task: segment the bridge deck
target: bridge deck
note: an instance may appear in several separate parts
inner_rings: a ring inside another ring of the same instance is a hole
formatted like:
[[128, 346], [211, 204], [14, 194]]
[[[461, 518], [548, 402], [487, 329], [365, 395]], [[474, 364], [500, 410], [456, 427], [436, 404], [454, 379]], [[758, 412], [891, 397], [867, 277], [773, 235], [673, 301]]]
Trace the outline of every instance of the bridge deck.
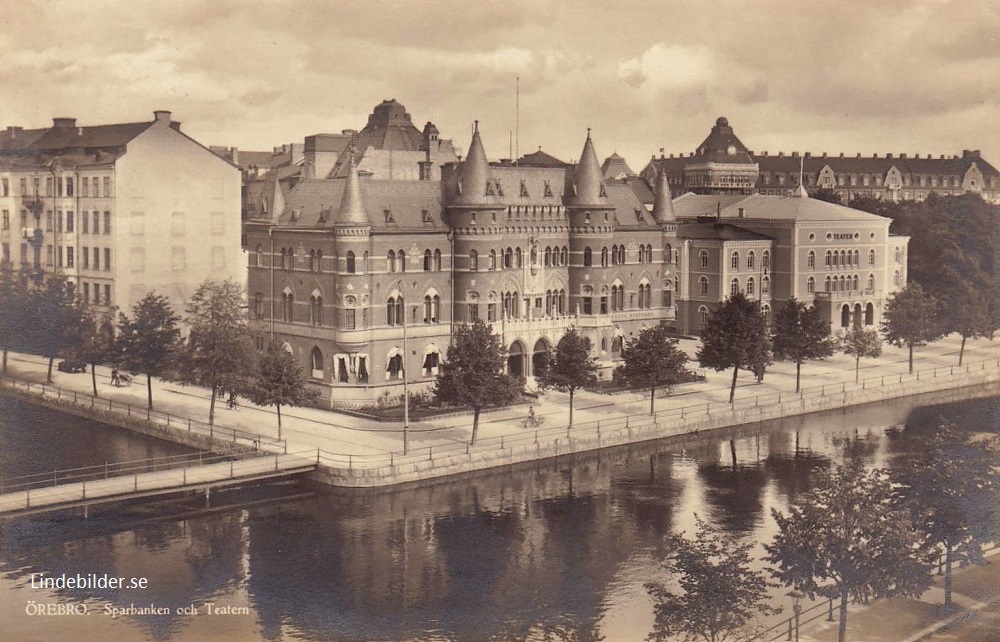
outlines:
[[245, 483], [251, 481], [298, 474], [314, 470], [317, 462], [300, 454], [271, 454], [251, 458], [201, 465], [191, 465], [180, 468], [79, 482], [75, 482], [0, 494], [0, 518], [11, 517], [177, 492]]

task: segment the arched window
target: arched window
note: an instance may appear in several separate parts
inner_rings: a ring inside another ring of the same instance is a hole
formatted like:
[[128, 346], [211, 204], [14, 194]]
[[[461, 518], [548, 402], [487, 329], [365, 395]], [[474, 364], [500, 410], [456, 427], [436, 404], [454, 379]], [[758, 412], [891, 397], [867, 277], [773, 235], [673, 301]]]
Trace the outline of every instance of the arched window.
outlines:
[[747, 269], [755, 269], [755, 252], [749, 250], [747, 257]]
[[552, 254], [551, 247], [546, 247], [544, 251], [543, 260], [543, 265], [546, 267], [550, 267], [552, 264]]
[[652, 263], [653, 261], [653, 248], [651, 244], [647, 244], [647, 257], [646, 262], [648, 263]]
[[848, 253], [844, 250], [840, 250], [840, 264], [843, 268], [848, 266]]
[[901, 275], [899, 270], [895, 270], [894, 272], [893, 279], [893, 284], [896, 286], [900, 286], [901, 282]]
[[393, 349], [390, 353], [387, 363], [386, 370], [386, 379], [393, 379], [397, 380], [403, 378], [403, 359], [402, 352], [398, 349]]
[[259, 319], [263, 318], [263, 297], [262, 293], [255, 293], [254, 298], [254, 314], [255, 318]]
[[770, 278], [771, 277], [767, 276], [762, 277], [761, 290], [761, 295], [770, 295]]
[[[259, 243], [256, 248], [254, 259], [254, 267], [260, 267], [261, 265], [262, 247]], [[86, 222], [88, 218], [84, 217], [82, 220]], [[86, 230], [84, 227], [84, 233]]]
[[313, 271], [318, 272], [322, 272], [322, 261], [323, 255], [322, 250], [316, 250], [314, 265]]
[[389, 272], [397, 272], [397, 267], [396, 254], [394, 250], [389, 250], [387, 257], [387, 268]]
[[287, 290], [282, 294], [283, 312], [283, 320], [290, 322], [294, 321], [294, 317], [293, 313], [294, 309], [294, 296], [292, 292]]
[[859, 288], [859, 276], [854, 274], [853, 278], [852, 289], [854, 290], [858, 290]]
[[824, 283], [825, 285], [825, 292], [829, 292], [828, 293], [832, 291], [831, 286], [831, 277], [827, 276]]
[[618, 245], [613, 245], [611, 249], [611, 265], [619, 265]]
[[495, 250], [491, 250], [489, 257], [489, 270], [497, 270], [497, 254]]
[[310, 298], [310, 323], [313, 325], [322, 325], [322, 311], [323, 299], [321, 294], [314, 290]]
[[601, 251], [601, 266], [604, 267], [608, 266], [609, 262], [609, 255], [607, 247], [603, 247]]
[[664, 261], [669, 264], [673, 262], [673, 250], [671, 244], [667, 244], [664, 251]]
[[348, 330], [356, 329], [357, 325], [356, 312], [356, 298], [352, 296], [347, 296], [344, 300], [344, 328]]
[[870, 326], [874, 324], [874, 307], [872, 303], [868, 303], [865, 308], [865, 317], [864, 322], [866, 326]]
[[709, 287], [709, 281], [707, 277], [701, 276], [699, 279], [700, 294], [703, 296], [707, 296]]
[[423, 262], [423, 271], [432, 271], [432, 252], [428, 249], [424, 251]]
[[433, 310], [432, 297], [429, 295], [425, 295], [424, 300], [424, 310], [423, 323], [428, 324], [432, 322], [433, 314]]
[[874, 266], [875, 264], [875, 249], [870, 249], [869, 252], [868, 258], [869, 266]]
[[807, 257], [807, 267], [810, 269], [815, 269], [815, 264], [816, 256], [814, 250], [809, 250]]
[[755, 279], [752, 277], [748, 277], [746, 287], [746, 295], [751, 296], [755, 294]]
[[867, 280], [866, 289], [870, 292], [874, 291], [875, 287], [875, 278], [874, 274], [869, 274]]
[[563, 246], [560, 255], [560, 265], [564, 266], [568, 264], [568, 258], [569, 252], [567, 246]]
[[854, 250], [853, 263], [854, 266], [857, 267], [860, 265], [860, 251], [858, 250]]
[[478, 252], [475, 250], [470, 250], [469, 259], [469, 267], [470, 271], [478, 271]]
[[422, 376], [435, 376], [439, 373], [440, 357], [440, 352], [438, 348], [432, 345], [425, 350], [423, 363], [422, 366]]
[[324, 359], [322, 353], [318, 347], [314, 347], [310, 354], [311, 376], [314, 379], [323, 379], [324, 375]]
[[699, 316], [699, 322], [702, 327], [707, 326], [709, 319], [709, 309], [705, 306], [700, 306], [698, 310]]
[[406, 272], [406, 255], [403, 250], [399, 250], [398, 255], [397, 253], [399, 270], [401, 272]]
[[740, 291], [739, 279], [734, 277], [731, 281], [730, 296], [735, 297]]
[[701, 250], [699, 253], [701, 268], [705, 269], [709, 267], [709, 253], [705, 250]]
[[833, 251], [832, 254], [832, 267], [836, 268], [837, 267], [839, 266], [839, 254], [837, 251]]
[[521, 268], [523, 265], [522, 258], [522, 251], [520, 247], [514, 249], [514, 263], [513, 267], [517, 268]]
[[513, 252], [512, 248], [508, 247], [504, 253], [504, 257], [503, 266], [505, 269], [509, 269], [513, 267]]
[[770, 252], [766, 250], [762, 254], [762, 266], [765, 270], [770, 268]]
[[586, 247], [583, 254], [583, 266], [592, 266], [592, 252], [590, 247]]
[[623, 346], [623, 337], [621, 334], [617, 334], [612, 337], [612, 342], [611, 346], [612, 358], [619, 358], [621, 354]]
[[769, 305], [766, 304], [762, 306], [762, 314], [764, 321], [765, 325], [770, 325], [771, 319], [771, 310]]
[[832, 280], [832, 291], [836, 293], [839, 289], [839, 279], [835, 277]]
[[832, 265], [832, 255], [831, 251], [827, 250], [825, 254], [825, 267], [830, 268]]
[[811, 294], [815, 292], [815, 281], [814, 277], [810, 276], [807, 280], [806, 287], [807, 293]]
[[442, 271], [442, 254], [439, 249], [435, 249], [433, 255], [434, 271]]
[[739, 253], [735, 251], [731, 255], [731, 268], [734, 272], [739, 270]]
[[352, 274], [356, 273], [356, 256], [352, 251], [348, 251], [346, 255], [346, 270], [348, 274]]

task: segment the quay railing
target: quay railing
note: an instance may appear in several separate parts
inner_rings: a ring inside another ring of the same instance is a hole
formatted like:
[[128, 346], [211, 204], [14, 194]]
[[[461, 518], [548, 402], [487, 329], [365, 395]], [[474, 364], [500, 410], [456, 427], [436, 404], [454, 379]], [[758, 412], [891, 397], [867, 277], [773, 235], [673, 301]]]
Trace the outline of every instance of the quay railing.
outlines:
[[140, 405], [67, 389], [51, 384], [44, 384], [7, 377], [0, 377], [0, 388], [9, 388], [19, 390], [45, 398], [72, 403], [78, 406], [147, 421], [156, 424], [213, 439], [218, 449], [224, 449], [226, 444], [230, 444], [229, 450], [244, 448], [287, 451], [287, 444], [286, 440], [237, 428], [227, 427], [209, 423], [174, 413], [163, 412]]

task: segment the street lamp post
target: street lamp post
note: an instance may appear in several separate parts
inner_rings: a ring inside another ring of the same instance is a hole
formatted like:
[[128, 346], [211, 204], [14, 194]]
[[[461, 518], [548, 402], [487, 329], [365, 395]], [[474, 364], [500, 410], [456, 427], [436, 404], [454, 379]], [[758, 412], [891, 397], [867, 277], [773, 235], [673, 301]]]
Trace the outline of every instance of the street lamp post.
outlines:
[[400, 295], [402, 302], [403, 352], [401, 360], [402, 374], [403, 378], [404, 398], [403, 454], [408, 454], [409, 405], [408, 382], [408, 377], [406, 363], [408, 352], [407, 329], [407, 308], [405, 297], [402, 293], [405, 288], [405, 284], [401, 280], [399, 284], [401, 292]]
[[[794, 620], [794, 638], [795, 642], [799, 642], [800, 615], [802, 611], [801, 600], [805, 595], [798, 591], [793, 590], [786, 595], [794, 600], [793, 606]], [[788, 639], [792, 641], [791, 632], [790, 630]]]

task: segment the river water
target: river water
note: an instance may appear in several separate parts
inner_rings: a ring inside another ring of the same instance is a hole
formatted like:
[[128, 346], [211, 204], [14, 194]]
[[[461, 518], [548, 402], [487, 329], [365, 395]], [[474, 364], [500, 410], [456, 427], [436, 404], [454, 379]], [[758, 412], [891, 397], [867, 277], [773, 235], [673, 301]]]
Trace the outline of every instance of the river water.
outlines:
[[[643, 583], [665, 578], [656, 561], [665, 533], [694, 530], [696, 514], [713, 525], [756, 542], [770, 541], [775, 529], [770, 509], [784, 510], [791, 498], [808, 489], [817, 469], [858, 457], [871, 466], [891, 465], [894, 453], [904, 451], [914, 431], [928, 428], [943, 417], [980, 432], [1000, 431], [1000, 397], [938, 406], [918, 406], [906, 400], [849, 411], [773, 422], [712, 436], [696, 436], [623, 448], [593, 456], [570, 458], [407, 490], [346, 492], [298, 481], [213, 493], [211, 506], [201, 497], [188, 496], [92, 509], [88, 521], [78, 514], [60, 513], [0, 522], [0, 640], [17, 642], [70, 640], [196, 642], [206, 641], [489, 640], [643, 640], [652, 627], [652, 610]], [[0, 475], [4, 478], [62, 468], [182, 453], [184, 448], [0, 397]], [[147, 588], [33, 589], [32, 578], [65, 574], [144, 578]], [[73, 605], [76, 615], [34, 614], [39, 605]], [[148, 611], [114, 616], [111, 610], [134, 607]]]

